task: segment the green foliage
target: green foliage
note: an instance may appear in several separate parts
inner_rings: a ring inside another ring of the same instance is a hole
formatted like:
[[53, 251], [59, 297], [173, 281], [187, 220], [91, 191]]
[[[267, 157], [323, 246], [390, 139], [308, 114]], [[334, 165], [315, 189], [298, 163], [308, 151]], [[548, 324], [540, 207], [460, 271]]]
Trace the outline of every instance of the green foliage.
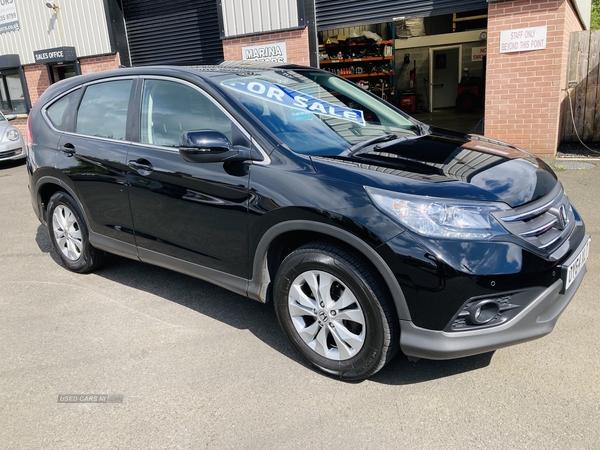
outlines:
[[600, 0], [592, 0], [591, 24], [591, 29], [594, 30], [600, 30]]

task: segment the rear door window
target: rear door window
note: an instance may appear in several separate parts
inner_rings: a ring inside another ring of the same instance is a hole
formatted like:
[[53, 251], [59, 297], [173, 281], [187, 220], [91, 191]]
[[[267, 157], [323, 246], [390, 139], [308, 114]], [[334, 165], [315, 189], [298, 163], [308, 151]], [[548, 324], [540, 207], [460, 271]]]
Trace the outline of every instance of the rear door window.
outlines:
[[79, 134], [122, 140], [126, 139], [127, 120], [128, 108], [133, 80], [119, 80], [90, 85], [86, 89], [77, 114], [76, 131]]
[[64, 96], [47, 108], [46, 113], [53, 126], [60, 131], [70, 131], [67, 129], [69, 115], [74, 108], [76, 108], [76, 103], [79, 97], [80, 91], [76, 90]]

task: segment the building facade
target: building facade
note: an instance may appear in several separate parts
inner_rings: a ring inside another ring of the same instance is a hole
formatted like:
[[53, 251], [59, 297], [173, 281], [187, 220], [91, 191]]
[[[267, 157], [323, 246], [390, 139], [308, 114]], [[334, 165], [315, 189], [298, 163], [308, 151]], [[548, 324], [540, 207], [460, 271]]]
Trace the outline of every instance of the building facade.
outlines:
[[[236, 17], [245, 17], [244, 21], [231, 21], [221, 30], [225, 58], [230, 59], [244, 59], [244, 48], [259, 44], [287, 43], [295, 50], [288, 54], [287, 62], [305, 65], [307, 56], [311, 65], [334, 71], [351, 80], [364, 80], [374, 92], [382, 92], [383, 97], [411, 113], [449, 109], [461, 113], [461, 107], [479, 105], [482, 118], [480, 132], [484, 129], [487, 137], [510, 142], [542, 157], [554, 157], [559, 143], [562, 103], [567, 100], [565, 91], [569, 86], [566, 78], [570, 33], [590, 28], [591, 0], [466, 0], [425, 2], [413, 0], [396, 1], [382, 0], [363, 1], [359, 0], [283, 0], [289, 10], [302, 5], [305, 28], [291, 31], [265, 30], [265, 23], [276, 24], [276, 20], [269, 20], [259, 0], [240, 2], [229, 0], [230, 5], [236, 4]], [[393, 43], [393, 57], [384, 55], [391, 67], [367, 77], [366, 70], [372, 70], [363, 55], [354, 53], [346, 43], [349, 37], [361, 36], [366, 31], [380, 35]], [[279, 12], [269, 8], [274, 17]]]
[[553, 157], [559, 144], [561, 103], [565, 101], [567, 62], [570, 34], [589, 27], [591, 0], [436, 0], [429, 2], [413, 0], [181, 0], [58, 0], [54, 2], [9, 0], [0, 5], [0, 97], [3, 112], [19, 114], [16, 125], [23, 130], [31, 107], [50, 84], [71, 76], [132, 65], [167, 64], [183, 65], [213, 63], [222, 60], [268, 60], [320, 67], [357, 83], [410, 113], [446, 111], [460, 113], [471, 111], [482, 116], [481, 129], [487, 137], [508, 141], [541, 156]]

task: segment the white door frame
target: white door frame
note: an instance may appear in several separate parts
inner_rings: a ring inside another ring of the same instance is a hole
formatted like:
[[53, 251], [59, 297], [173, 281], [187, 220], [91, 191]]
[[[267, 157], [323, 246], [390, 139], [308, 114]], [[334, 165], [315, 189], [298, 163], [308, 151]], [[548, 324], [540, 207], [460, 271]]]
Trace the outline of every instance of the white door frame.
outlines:
[[460, 44], [458, 45], [445, 46], [437, 47], [430, 47], [429, 50], [429, 111], [433, 113], [433, 91], [434, 79], [433, 75], [434, 67], [434, 51], [453, 49], [458, 49], [458, 59], [458, 79], [460, 83], [462, 69], [462, 45]]

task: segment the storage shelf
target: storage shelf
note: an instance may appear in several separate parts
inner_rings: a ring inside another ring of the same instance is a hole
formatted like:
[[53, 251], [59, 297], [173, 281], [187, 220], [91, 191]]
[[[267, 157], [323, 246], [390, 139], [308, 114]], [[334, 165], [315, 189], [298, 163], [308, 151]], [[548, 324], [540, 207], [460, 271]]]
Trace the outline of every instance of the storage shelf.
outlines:
[[319, 44], [319, 48], [342, 47], [362, 46], [383, 45], [393, 45], [395, 41], [391, 40], [383, 40], [378, 44], [375, 42], [357, 42], [345, 43], [345, 41], [341, 41], [336, 44]]
[[377, 61], [392, 60], [395, 58], [392, 56], [383, 56], [381, 57], [373, 57], [357, 58], [334, 60], [331, 59], [327, 60], [321, 60], [319, 64], [334, 64], [345, 63], [362, 62]]
[[339, 75], [345, 78], [361, 78], [375, 76], [383, 77], [386, 76], [393, 76], [395, 72], [391, 71], [387, 73], [382, 72], [372, 73], [353, 74]]
[[[385, 100], [390, 101], [393, 97], [395, 82], [395, 39], [382, 40], [378, 43], [371, 39], [358, 42], [350, 42], [342, 40], [337, 43], [323, 44], [319, 45], [319, 54], [326, 58], [318, 61], [321, 68], [356, 83], [360, 82], [361, 86], [368, 89]], [[360, 70], [364, 73], [351, 73]], [[341, 59], [334, 58], [341, 55]], [[390, 68], [386, 73], [382, 71]], [[378, 70], [372, 73], [371, 70]]]

